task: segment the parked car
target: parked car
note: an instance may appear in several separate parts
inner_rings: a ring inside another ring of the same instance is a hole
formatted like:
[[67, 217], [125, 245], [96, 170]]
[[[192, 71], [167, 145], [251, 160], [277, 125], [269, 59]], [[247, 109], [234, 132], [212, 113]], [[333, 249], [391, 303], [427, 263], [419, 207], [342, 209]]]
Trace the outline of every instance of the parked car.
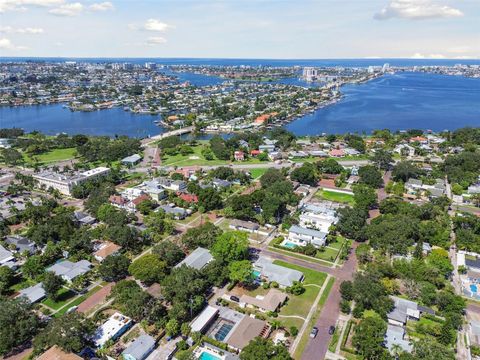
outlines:
[[333, 325], [329, 327], [329, 330], [328, 332], [331, 336], [335, 331], [335, 325], [334, 327]]
[[234, 295], [230, 296], [230, 299], [235, 302], [239, 302], [239, 298], [236, 296], [232, 296]]
[[314, 338], [316, 337], [318, 333], [318, 329], [317, 327], [313, 327], [310, 333], [310, 338]]

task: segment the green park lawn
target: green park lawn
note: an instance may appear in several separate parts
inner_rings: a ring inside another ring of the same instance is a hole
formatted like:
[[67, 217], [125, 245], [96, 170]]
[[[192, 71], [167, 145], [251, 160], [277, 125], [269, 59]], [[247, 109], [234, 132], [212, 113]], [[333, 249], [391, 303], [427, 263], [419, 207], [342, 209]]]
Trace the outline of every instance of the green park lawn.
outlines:
[[76, 148], [67, 148], [63, 149], [55, 149], [45, 153], [37, 155], [31, 156], [24, 153], [24, 158], [27, 164], [33, 164], [34, 162], [33, 158], [36, 158], [40, 164], [45, 164], [54, 163], [60, 161], [64, 161], [74, 159], [76, 155]]
[[[192, 166], [197, 165], [201, 166], [216, 165], [227, 165], [233, 163], [228, 160], [223, 160], [217, 159], [214, 155], [214, 159], [208, 161], [202, 154], [202, 150], [209, 147], [209, 146], [205, 144], [201, 144], [192, 147], [194, 153], [186, 155], [178, 154], [172, 156], [166, 155], [167, 154], [162, 155], [162, 165], [168, 166], [175, 165], [180, 167], [185, 166]], [[233, 162], [236, 164], [258, 164], [262, 162], [256, 158], [249, 158], [242, 162]]]
[[216, 158], [212, 160], [206, 160], [202, 154], [202, 150], [207, 146], [203, 145], [200, 145], [192, 147], [194, 153], [186, 155], [178, 154], [172, 156], [166, 155], [162, 155], [162, 165], [192, 166], [195, 165], [225, 165], [230, 162], [225, 160], [220, 160]]
[[325, 189], [320, 189], [315, 195], [315, 196], [320, 198], [326, 200], [342, 203], [346, 203], [350, 205], [354, 205], [354, 199], [353, 195], [333, 191]]

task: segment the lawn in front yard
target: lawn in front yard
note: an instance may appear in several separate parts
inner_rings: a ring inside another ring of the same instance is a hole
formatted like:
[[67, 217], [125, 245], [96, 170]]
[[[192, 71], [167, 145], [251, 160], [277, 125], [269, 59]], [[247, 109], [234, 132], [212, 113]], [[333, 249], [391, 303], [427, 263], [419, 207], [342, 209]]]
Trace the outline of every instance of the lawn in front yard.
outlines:
[[249, 170], [250, 173], [252, 178], [255, 179], [256, 179], [262, 176], [268, 169], [269, 168], [254, 168]]
[[66, 311], [72, 307], [77, 306], [82, 303], [82, 302], [93, 294], [102, 289], [102, 286], [97, 285], [85, 294], [78, 297], [73, 301], [67, 305], [67, 304], [64, 305], [55, 315], [55, 316], [59, 316], [64, 314]]
[[65, 305], [75, 296], [75, 292], [69, 289], [63, 288], [59, 291], [59, 293], [58, 300], [55, 302], [52, 300], [48, 298], [41, 302], [45, 305], [54, 310], [57, 310], [61, 308]]
[[297, 315], [305, 318], [310, 310], [327, 276], [327, 274], [302, 267], [278, 260], [275, 260], [274, 263], [281, 266], [300, 271], [304, 274], [304, 285], [312, 284], [316, 286], [305, 286], [305, 292], [299, 296], [289, 295], [289, 299], [287, 304], [281, 308], [280, 315]]
[[321, 189], [314, 195], [317, 197], [326, 200], [342, 203], [346, 203], [353, 206], [354, 202], [354, 198], [352, 194], [338, 192], [326, 189]]
[[338, 250], [332, 249], [327, 247], [323, 249], [325, 250], [323, 251], [317, 251], [316, 257], [324, 260], [334, 262], [338, 254]]
[[334, 248], [338, 250], [341, 249], [346, 240], [345, 238], [341, 236], [337, 236], [335, 242], [332, 242], [327, 245], [329, 247]]

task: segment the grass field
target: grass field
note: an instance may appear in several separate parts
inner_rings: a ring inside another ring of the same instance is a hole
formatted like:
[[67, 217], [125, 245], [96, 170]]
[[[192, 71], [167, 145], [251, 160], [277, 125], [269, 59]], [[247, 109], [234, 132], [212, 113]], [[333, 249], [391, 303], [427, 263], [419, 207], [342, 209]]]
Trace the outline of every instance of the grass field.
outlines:
[[24, 153], [24, 159], [27, 164], [33, 164], [34, 162], [33, 158], [38, 159], [39, 163], [44, 164], [54, 163], [55, 162], [69, 160], [75, 158], [76, 154], [76, 148], [66, 148], [64, 149], [56, 149], [40, 155], [35, 155], [32, 157]]
[[321, 189], [314, 195], [317, 197], [326, 200], [342, 203], [348, 203], [348, 204], [353, 206], [354, 202], [354, 198], [353, 195], [333, 191], [325, 189]]
[[[232, 161], [226, 160], [221, 160], [216, 158], [215, 156], [213, 160], [207, 160], [202, 154], [202, 150], [209, 147], [209, 146], [205, 144], [201, 144], [193, 147], [192, 146], [193, 152], [192, 154], [184, 155], [178, 154], [173, 156], [163, 155], [162, 158], [162, 165], [175, 165], [180, 167], [185, 166], [190, 166], [197, 165], [201, 166], [216, 165], [227, 165], [232, 163]], [[233, 162], [239, 164], [258, 164], [262, 162], [256, 158], [249, 158], [242, 162]]]

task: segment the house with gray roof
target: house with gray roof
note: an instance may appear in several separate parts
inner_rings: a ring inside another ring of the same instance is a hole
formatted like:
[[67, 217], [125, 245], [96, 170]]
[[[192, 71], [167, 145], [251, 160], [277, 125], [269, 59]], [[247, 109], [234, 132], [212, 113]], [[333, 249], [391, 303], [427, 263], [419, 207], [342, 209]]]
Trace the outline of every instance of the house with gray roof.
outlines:
[[178, 219], [184, 219], [188, 214], [187, 210], [184, 209], [179, 207], [175, 207], [168, 205], [162, 205], [157, 208], [163, 210], [166, 214], [171, 215], [175, 218]]
[[148, 355], [152, 352], [155, 347], [155, 338], [145, 334], [140, 336], [122, 352], [122, 356], [124, 360], [142, 360], [146, 359]]
[[315, 246], [318, 247], [324, 246], [326, 241], [327, 233], [322, 231], [301, 227], [297, 225], [292, 225], [289, 230], [288, 240], [296, 245], [300, 246], [304, 246], [310, 243]]
[[13, 263], [15, 259], [13, 255], [10, 251], [6, 249], [1, 245], [0, 246], [0, 265], [7, 265], [8, 262]]
[[385, 336], [385, 345], [391, 353], [398, 345], [403, 351], [411, 353], [413, 347], [408, 340], [405, 339], [405, 331], [404, 327], [388, 324], [387, 329]]
[[408, 319], [413, 319], [418, 320], [420, 316], [420, 312], [418, 309], [418, 304], [412, 301], [397, 297], [391, 297], [394, 302], [394, 309], [387, 315], [388, 321], [391, 325], [401, 326], [405, 325]]
[[46, 297], [46, 293], [43, 287], [43, 283], [39, 283], [33, 286], [23, 289], [19, 291], [19, 295], [16, 297], [25, 297], [32, 304], [33, 304], [42, 300]]
[[174, 267], [178, 268], [184, 265], [199, 270], [203, 269], [205, 266], [213, 260], [213, 257], [208, 249], [198, 247], [183, 260]]
[[48, 268], [47, 267], [47, 271], [53, 272], [57, 275], [62, 277], [66, 282], [71, 282], [77, 277], [87, 273], [93, 265], [89, 261], [85, 260], [81, 260], [75, 263], [68, 260], [64, 260], [66, 261], [59, 262]]
[[253, 264], [253, 268], [260, 273], [260, 277], [270, 282], [276, 282], [283, 288], [290, 286], [296, 281], [302, 281], [304, 277], [303, 273], [297, 270], [292, 269], [285, 267], [279, 265], [273, 264], [272, 260], [265, 257], [260, 256], [258, 260]]
[[139, 163], [142, 158], [141, 156], [137, 154], [133, 154], [133, 155], [123, 158], [121, 161], [122, 164], [129, 167], [132, 167], [138, 163]]
[[36, 251], [36, 244], [28, 239], [22, 236], [16, 235], [10, 235], [12, 236], [7, 236], [5, 240], [5, 243], [11, 246], [15, 247], [14, 253], [15, 252], [22, 254], [26, 251], [30, 254], [34, 254]]

